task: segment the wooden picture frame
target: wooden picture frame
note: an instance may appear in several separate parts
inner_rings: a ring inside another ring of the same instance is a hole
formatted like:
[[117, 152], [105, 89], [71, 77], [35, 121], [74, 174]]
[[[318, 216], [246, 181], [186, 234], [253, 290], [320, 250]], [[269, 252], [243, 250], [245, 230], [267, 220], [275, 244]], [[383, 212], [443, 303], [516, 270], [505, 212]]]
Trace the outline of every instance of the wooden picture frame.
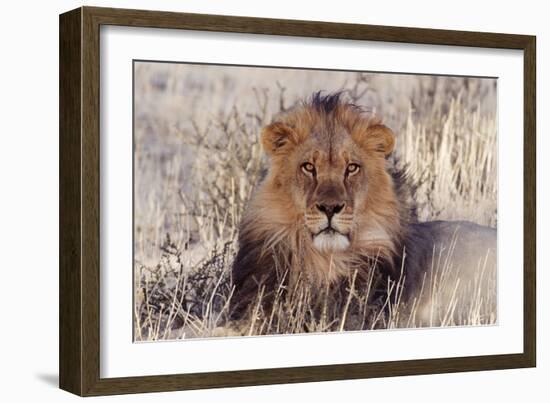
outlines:
[[[536, 127], [536, 42], [534, 36], [320, 22], [287, 20], [87, 7], [82, 7], [60, 15], [60, 324], [60, 388], [82, 396], [102, 395], [318, 381], [532, 367], [536, 365], [536, 212]], [[524, 151], [524, 260], [523, 353], [369, 363], [280, 368], [117, 378], [100, 378], [100, 326], [99, 303], [100, 283], [99, 268], [100, 226], [99, 118], [100, 30], [101, 25], [197, 30], [224, 33], [244, 33], [441, 45], [522, 50], [524, 63]]]

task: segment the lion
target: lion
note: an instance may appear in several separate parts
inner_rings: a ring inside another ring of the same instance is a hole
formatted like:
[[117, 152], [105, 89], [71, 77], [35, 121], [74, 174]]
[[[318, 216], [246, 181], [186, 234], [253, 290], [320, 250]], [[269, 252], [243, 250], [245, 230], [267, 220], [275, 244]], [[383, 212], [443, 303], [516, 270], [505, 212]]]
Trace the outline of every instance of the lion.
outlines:
[[[489, 279], [496, 268], [496, 230], [468, 222], [419, 222], [414, 201], [414, 187], [403, 170], [391, 159], [396, 139], [391, 129], [357, 105], [343, 101], [340, 93], [324, 95], [319, 92], [275, 118], [261, 133], [261, 144], [269, 160], [269, 168], [250, 201], [241, 220], [238, 242], [239, 248], [232, 267], [233, 295], [231, 304], [232, 318], [239, 319], [251, 314], [250, 310], [260, 298], [262, 308], [269, 312], [275, 296], [294, 291], [299, 284], [305, 284], [313, 290], [334, 289], [353, 272], [355, 285], [372, 282], [374, 270], [382, 283], [373, 297], [388, 290], [384, 281], [392, 281], [403, 289], [398, 290], [400, 298], [413, 300], [420, 316], [429, 317], [435, 287], [450, 270], [462, 284], [479, 282], [481, 271]], [[456, 299], [456, 281], [445, 289], [437, 288], [438, 298]], [[442, 262], [446, 264], [445, 274], [430, 273], [428, 269]], [[453, 257], [457, 264], [447, 262]]]

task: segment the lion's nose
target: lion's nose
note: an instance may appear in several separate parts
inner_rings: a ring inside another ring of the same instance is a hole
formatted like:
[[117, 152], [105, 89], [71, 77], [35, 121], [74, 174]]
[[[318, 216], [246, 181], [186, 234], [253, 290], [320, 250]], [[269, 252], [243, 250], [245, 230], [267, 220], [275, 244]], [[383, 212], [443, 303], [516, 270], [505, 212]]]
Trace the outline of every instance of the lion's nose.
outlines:
[[344, 209], [345, 205], [344, 203], [340, 204], [316, 204], [317, 209], [325, 214], [329, 220], [336, 214], [340, 212]]

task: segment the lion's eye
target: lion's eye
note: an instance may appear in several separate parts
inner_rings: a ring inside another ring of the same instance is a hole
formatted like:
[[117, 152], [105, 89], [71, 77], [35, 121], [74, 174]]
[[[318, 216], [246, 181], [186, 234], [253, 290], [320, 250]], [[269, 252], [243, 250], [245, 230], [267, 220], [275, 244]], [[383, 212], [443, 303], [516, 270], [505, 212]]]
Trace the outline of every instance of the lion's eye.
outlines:
[[352, 163], [348, 165], [346, 171], [346, 175], [349, 176], [356, 174], [360, 170], [360, 166], [358, 164]]
[[312, 163], [306, 162], [304, 163], [303, 163], [301, 167], [303, 172], [304, 172], [309, 175], [314, 175], [315, 173], [315, 167]]

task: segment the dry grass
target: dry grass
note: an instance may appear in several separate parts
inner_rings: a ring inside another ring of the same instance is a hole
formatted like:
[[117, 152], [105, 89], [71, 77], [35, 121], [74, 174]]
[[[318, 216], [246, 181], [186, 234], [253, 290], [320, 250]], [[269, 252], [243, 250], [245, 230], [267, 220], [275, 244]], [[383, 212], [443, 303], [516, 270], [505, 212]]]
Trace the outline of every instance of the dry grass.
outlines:
[[[487, 324], [495, 322], [494, 279], [480, 266], [473, 284], [462, 284], [447, 256], [437, 256], [433, 267], [426, 267], [426, 286], [421, 294], [430, 295], [434, 302], [426, 313], [419, 306], [422, 295], [407, 304], [400, 299], [401, 283], [389, 283], [389, 293], [382, 293], [372, 287], [357, 289], [353, 273], [336, 298], [328, 290], [314, 292], [301, 286], [288, 298], [276, 298], [272, 311], [264, 312], [257, 303], [252, 319], [236, 324], [229, 323], [228, 306], [231, 295], [230, 268], [237, 247], [236, 238], [241, 214], [265, 166], [258, 138], [260, 130], [275, 114], [317, 90], [344, 90], [351, 101], [372, 108], [397, 134], [397, 153], [418, 185], [419, 216], [421, 220], [462, 219], [496, 227], [497, 190], [496, 173], [496, 85], [495, 80], [401, 75], [138, 63], [136, 67], [135, 100], [135, 263], [135, 337], [137, 341], [226, 335], [235, 332], [248, 335], [432, 326]], [[450, 297], [439, 290], [454, 290]]]

